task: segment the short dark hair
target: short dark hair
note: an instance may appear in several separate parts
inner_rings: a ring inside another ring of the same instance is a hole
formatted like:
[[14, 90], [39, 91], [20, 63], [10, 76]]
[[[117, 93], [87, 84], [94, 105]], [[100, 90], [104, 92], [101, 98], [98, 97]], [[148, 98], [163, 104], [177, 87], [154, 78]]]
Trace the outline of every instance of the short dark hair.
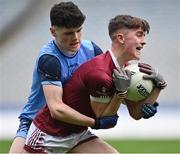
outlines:
[[83, 24], [85, 20], [85, 16], [78, 7], [77, 5], [76, 5], [72, 2], [62, 2], [58, 4], [56, 4], [51, 8], [50, 15], [51, 26], [65, 27], [68, 28], [75, 28], [79, 27]]
[[131, 15], [118, 15], [116, 16], [110, 20], [108, 28], [109, 31], [109, 35], [111, 39], [113, 38], [113, 34], [117, 31], [124, 28], [125, 29], [135, 29], [142, 28], [142, 30], [148, 34], [150, 29], [149, 23], [145, 20], [140, 18], [129, 16]]

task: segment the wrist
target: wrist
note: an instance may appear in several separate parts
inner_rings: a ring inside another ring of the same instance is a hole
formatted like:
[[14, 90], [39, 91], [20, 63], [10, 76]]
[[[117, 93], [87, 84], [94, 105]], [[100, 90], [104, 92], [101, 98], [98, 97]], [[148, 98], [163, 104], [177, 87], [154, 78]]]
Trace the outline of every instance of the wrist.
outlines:
[[100, 126], [99, 121], [98, 119], [94, 119], [94, 122], [92, 126], [89, 126], [93, 129], [99, 129], [99, 124]]

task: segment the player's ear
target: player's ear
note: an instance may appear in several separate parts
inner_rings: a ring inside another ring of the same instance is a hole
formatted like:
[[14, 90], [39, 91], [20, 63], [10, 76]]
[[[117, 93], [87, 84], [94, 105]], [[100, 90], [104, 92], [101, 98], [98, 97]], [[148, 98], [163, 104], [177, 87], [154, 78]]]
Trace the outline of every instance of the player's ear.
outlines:
[[54, 26], [52, 26], [50, 27], [50, 31], [52, 35], [52, 36], [56, 37], [56, 30]]
[[118, 32], [116, 35], [118, 42], [121, 42], [119, 43], [124, 44], [124, 34], [122, 32]]

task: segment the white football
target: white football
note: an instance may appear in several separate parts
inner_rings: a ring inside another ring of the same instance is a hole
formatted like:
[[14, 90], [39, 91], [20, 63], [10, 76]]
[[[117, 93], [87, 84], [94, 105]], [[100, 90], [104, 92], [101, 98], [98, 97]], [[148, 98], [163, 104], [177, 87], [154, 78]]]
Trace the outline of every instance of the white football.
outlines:
[[150, 80], [144, 80], [142, 76], [146, 74], [139, 71], [139, 69], [138, 64], [131, 64], [129, 65], [124, 69], [127, 69], [131, 71], [131, 80], [129, 88], [128, 87], [127, 98], [125, 99], [132, 101], [137, 102], [142, 100], [148, 97], [152, 91], [153, 90], [153, 86], [154, 86], [152, 81]]

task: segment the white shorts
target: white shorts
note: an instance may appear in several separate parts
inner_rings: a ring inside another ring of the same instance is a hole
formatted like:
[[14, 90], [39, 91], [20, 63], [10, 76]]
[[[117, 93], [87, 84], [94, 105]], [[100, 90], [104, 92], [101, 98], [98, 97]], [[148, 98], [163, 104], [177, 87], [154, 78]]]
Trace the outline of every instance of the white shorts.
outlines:
[[39, 153], [65, 153], [69, 151], [74, 147], [79, 144], [90, 140], [96, 138], [97, 138], [97, 136], [93, 134], [88, 130], [86, 130], [80, 133], [77, 133], [71, 134], [65, 137], [56, 136], [52, 136], [45, 133], [39, 129], [32, 123], [28, 132], [27, 139], [26, 137], [26, 142], [24, 148], [27, 152], [34, 153], [34, 152]]

